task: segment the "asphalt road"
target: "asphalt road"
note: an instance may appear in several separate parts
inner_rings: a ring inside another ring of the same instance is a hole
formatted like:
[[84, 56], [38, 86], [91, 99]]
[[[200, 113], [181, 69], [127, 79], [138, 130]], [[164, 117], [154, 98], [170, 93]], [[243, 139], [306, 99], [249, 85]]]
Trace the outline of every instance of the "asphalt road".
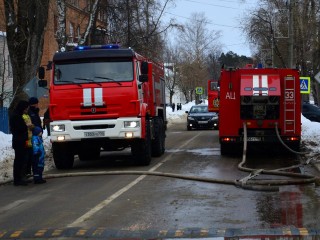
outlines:
[[[83, 162], [76, 161], [73, 169], [68, 171], [51, 170], [49, 174], [92, 172], [102, 175], [54, 178], [49, 178], [46, 184], [14, 187], [11, 183], [0, 187], [0, 239], [17, 236], [22, 238], [38, 236], [45, 238], [85, 237], [89, 238], [122, 237], [142, 237], [146, 238], [165, 237], [197, 237], [224, 236], [246, 231], [249, 235], [260, 229], [261, 234], [279, 231], [280, 235], [290, 227], [288, 234], [301, 233], [303, 228], [306, 234], [312, 234], [314, 229], [320, 229], [320, 190], [312, 184], [281, 186], [278, 192], [252, 191], [221, 183], [211, 183], [170, 177], [138, 175], [104, 175], [102, 171], [142, 171], [172, 173], [204, 179], [233, 180], [244, 178], [249, 174], [238, 170], [241, 157], [235, 156], [220, 156], [217, 130], [204, 130], [186, 131], [186, 124], [176, 124], [167, 129], [166, 152], [161, 158], [154, 158], [149, 167], [138, 167], [132, 165], [130, 151], [103, 153], [99, 160]], [[253, 151], [248, 154], [248, 166], [256, 168], [277, 168], [299, 163], [299, 159], [294, 156], [268, 150], [260, 151]], [[314, 168], [308, 166], [297, 169], [310, 174], [319, 174]], [[266, 176], [265, 179], [277, 179], [277, 176]]]

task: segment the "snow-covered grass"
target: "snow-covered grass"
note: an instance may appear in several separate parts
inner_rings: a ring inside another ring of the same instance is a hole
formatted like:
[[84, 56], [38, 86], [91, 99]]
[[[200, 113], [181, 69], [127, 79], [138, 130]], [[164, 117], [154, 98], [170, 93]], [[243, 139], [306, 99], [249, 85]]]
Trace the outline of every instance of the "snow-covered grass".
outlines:
[[[320, 161], [320, 123], [310, 121], [302, 116], [302, 144], [309, 153], [308, 158], [314, 161]], [[12, 167], [13, 167], [14, 152], [11, 146], [12, 144], [12, 135], [0, 132], [0, 183], [11, 181], [13, 173]], [[182, 110], [171, 112], [173, 110], [169, 107], [166, 109], [168, 124], [169, 125], [179, 122], [186, 122], [186, 115], [185, 111], [188, 111], [194, 103], [193, 102], [186, 104], [182, 105]], [[46, 156], [45, 171], [50, 169], [55, 168], [52, 157], [51, 148], [50, 137], [47, 136], [47, 132], [44, 130], [43, 138], [46, 151]]]

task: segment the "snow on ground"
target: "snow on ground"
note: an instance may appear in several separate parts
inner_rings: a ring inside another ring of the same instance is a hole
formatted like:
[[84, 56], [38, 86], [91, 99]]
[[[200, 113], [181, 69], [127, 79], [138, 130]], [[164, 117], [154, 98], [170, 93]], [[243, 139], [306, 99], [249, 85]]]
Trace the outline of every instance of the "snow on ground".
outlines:
[[[308, 159], [314, 161], [320, 161], [320, 123], [310, 121], [302, 116], [302, 144], [305, 150], [309, 151]], [[12, 141], [12, 135], [4, 133], [0, 131], [0, 183], [11, 181], [13, 173], [12, 167], [13, 167], [14, 152], [11, 147]], [[181, 123], [186, 122], [186, 115], [185, 111], [188, 111], [193, 104], [194, 106], [194, 102], [182, 105], [182, 110], [176, 111], [178, 110], [172, 111], [171, 107], [167, 107], [166, 111], [167, 113], [168, 126], [179, 122]], [[51, 148], [50, 137], [47, 136], [47, 132], [44, 130], [43, 138], [46, 151], [46, 156], [45, 171], [50, 169], [55, 168], [53, 161], [51, 152]], [[209, 148], [208, 152], [212, 151]], [[203, 152], [203, 149], [199, 152]]]

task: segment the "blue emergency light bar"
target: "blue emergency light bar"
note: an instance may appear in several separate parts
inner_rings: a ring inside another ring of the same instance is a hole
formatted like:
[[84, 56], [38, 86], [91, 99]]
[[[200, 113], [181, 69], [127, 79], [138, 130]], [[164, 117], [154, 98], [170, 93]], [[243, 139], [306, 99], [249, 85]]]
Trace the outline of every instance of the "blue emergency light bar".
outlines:
[[77, 46], [73, 49], [76, 51], [86, 50], [95, 49], [118, 49], [121, 47], [117, 44], [108, 44], [106, 45], [100, 45], [84, 46]]

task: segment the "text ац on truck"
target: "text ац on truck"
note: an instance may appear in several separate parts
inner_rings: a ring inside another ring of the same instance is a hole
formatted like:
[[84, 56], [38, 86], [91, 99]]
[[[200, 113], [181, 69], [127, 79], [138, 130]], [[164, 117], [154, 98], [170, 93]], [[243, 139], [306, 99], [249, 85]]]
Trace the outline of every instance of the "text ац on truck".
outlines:
[[165, 137], [166, 123], [164, 69], [163, 64], [154, 62], [140, 55], [131, 49], [125, 49], [112, 44], [97, 46], [78, 46], [72, 51], [55, 53], [52, 63], [52, 72], [49, 91], [49, 109], [52, 120], [50, 124], [53, 155], [55, 164], [58, 169], [65, 169], [72, 168], [74, 163], [74, 156], [78, 155], [80, 160], [88, 160], [98, 158], [101, 151], [117, 151], [130, 147], [136, 165], [149, 165], [152, 156], [161, 156], [165, 150]]
[[[247, 67], [242, 69], [222, 69], [220, 80], [220, 98], [219, 121], [219, 137], [222, 154], [228, 154], [236, 151], [240, 152], [245, 140], [248, 144], [268, 144], [285, 145], [294, 151], [299, 151], [301, 136], [301, 119], [300, 82], [298, 70], [294, 69], [258, 68]], [[244, 130], [246, 130], [247, 139], [244, 139]]]

